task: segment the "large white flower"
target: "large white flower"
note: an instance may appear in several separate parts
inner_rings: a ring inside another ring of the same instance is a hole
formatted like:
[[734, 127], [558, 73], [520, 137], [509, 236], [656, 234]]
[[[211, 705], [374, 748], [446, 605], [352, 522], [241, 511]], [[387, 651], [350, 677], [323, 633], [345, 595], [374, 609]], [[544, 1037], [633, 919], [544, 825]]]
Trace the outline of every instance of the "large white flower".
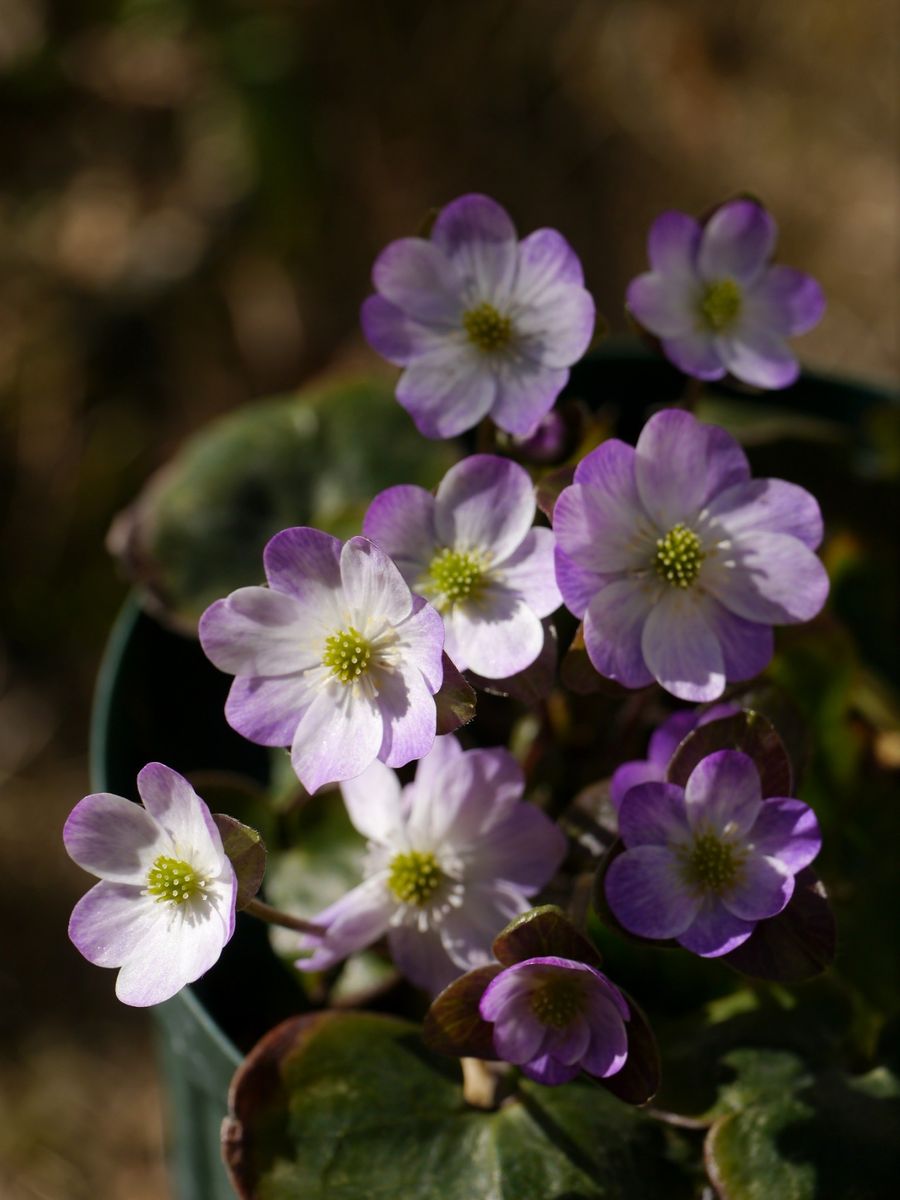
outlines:
[[389, 948], [396, 965], [410, 980], [434, 994], [467, 969], [494, 962], [490, 947], [495, 935], [513, 918], [531, 907], [530, 898], [551, 879], [565, 852], [565, 837], [543, 811], [520, 799], [525, 786], [521, 769], [506, 749], [498, 748], [464, 751], [452, 735], [437, 738], [431, 752], [419, 762], [415, 782], [402, 789], [394, 772], [378, 761], [341, 788], [352, 823], [370, 841], [364, 882], [312, 920], [326, 930], [321, 936], [305, 936], [302, 947], [313, 952], [296, 963], [301, 970], [324, 970], [387, 934]]

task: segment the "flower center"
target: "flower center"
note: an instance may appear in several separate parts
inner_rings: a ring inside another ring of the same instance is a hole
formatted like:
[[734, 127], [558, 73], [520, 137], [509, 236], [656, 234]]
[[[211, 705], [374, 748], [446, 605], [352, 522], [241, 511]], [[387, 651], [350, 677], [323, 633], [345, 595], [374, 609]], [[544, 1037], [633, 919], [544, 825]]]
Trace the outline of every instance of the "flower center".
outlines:
[[697, 837], [692, 846], [684, 848], [681, 855], [683, 878], [690, 886], [719, 894], [730, 887], [736, 880], [743, 858], [742, 854], [713, 834], [704, 834]]
[[322, 662], [324, 666], [331, 668], [332, 675], [345, 684], [354, 682], [369, 670], [372, 651], [370, 643], [352, 627], [332, 635], [326, 639]]
[[159, 902], [168, 901], [174, 904], [183, 904], [199, 893], [204, 893], [208, 882], [188, 862], [161, 855], [156, 860], [148, 873], [146, 893], [152, 896]]
[[737, 283], [731, 279], [724, 279], [708, 285], [700, 303], [700, 314], [706, 326], [714, 332], [720, 332], [733, 324], [739, 316], [742, 306], [742, 293]]
[[482, 561], [478, 555], [470, 552], [460, 552], [449, 549], [444, 549], [432, 559], [429, 569], [431, 588], [445, 606], [471, 599], [480, 589], [483, 582], [483, 570]]
[[580, 979], [571, 978], [572, 972], [567, 972], [565, 976], [552, 976], [542, 981], [532, 994], [530, 1000], [531, 1008], [534, 1015], [541, 1023], [556, 1029], [566, 1028], [584, 1008], [584, 987]]
[[663, 537], [657, 539], [657, 549], [654, 562], [657, 573], [668, 583], [674, 586], [686, 588], [693, 584], [696, 579], [705, 556], [701, 548], [700, 538], [682, 523], [678, 523]]
[[483, 303], [465, 312], [462, 318], [463, 327], [471, 343], [484, 352], [493, 352], [502, 348], [509, 342], [512, 332], [511, 319], [501, 315], [490, 303]]
[[428, 901], [440, 885], [444, 877], [434, 854], [415, 851], [397, 854], [391, 861], [388, 882], [388, 886], [398, 900], [408, 904], [414, 904], [421, 907]]

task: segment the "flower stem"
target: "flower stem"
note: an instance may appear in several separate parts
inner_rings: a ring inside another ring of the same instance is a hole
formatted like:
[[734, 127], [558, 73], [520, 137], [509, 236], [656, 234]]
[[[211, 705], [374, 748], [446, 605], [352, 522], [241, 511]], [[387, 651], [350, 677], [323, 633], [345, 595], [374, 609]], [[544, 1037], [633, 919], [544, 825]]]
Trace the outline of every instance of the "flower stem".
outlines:
[[258, 899], [253, 899], [244, 907], [243, 911], [265, 922], [294, 930], [298, 932], [316, 935], [321, 935], [325, 933], [324, 927], [291, 915], [273, 907]]

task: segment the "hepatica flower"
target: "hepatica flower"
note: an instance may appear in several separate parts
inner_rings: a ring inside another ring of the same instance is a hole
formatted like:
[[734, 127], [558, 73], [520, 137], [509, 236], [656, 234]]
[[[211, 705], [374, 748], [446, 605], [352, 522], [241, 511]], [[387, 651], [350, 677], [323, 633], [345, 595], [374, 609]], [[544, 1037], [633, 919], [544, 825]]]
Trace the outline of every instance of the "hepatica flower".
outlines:
[[369, 839], [365, 881], [312, 920], [327, 930], [322, 937], [306, 936], [302, 946], [313, 953], [296, 964], [302, 970], [324, 970], [387, 934], [389, 951], [401, 973], [433, 995], [466, 970], [493, 962], [492, 940], [507, 923], [530, 907], [530, 898], [553, 876], [565, 853], [565, 837], [542, 811], [520, 799], [525, 785], [520, 767], [506, 750], [498, 748], [463, 751], [454, 736], [438, 737], [430, 754], [419, 762], [414, 782], [402, 789], [393, 771], [376, 762], [361, 776], [341, 786], [353, 826]]
[[292, 766], [310, 793], [325, 783], [357, 776], [377, 758], [395, 767], [428, 753], [436, 733], [435, 693], [442, 682], [443, 625], [439, 614], [420, 597], [414, 596], [389, 557], [365, 537], [355, 537], [344, 543], [318, 530], [298, 526], [276, 534], [263, 551], [268, 587], [243, 587], [207, 609], [200, 621], [200, 638], [205, 653], [219, 669], [236, 675], [224, 710], [231, 726], [250, 740], [268, 746], [291, 746]]
[[813, 810], [799, 800], [787, 798], [762, 799], [758, 774], [752, 759], [738, 751], [722, 750], [703, 759], [692, 772], [684, 789], [670, 783], [648, 782], [630, 789], [619, 809], [619, 830], [627, 851], [612, 861], [605, 879], [606, 899], [619, 922], [638, 936], [657, 939], [675, 938], [683, 947], [707, 958], [725, 954], [748, 940], [757, 923], [781, 913], [792, 897], [795, 875], [816, 857], [822, 842]]
[[806, 332], [818, 323], [824, 310], [824, 298], [818, 283], [804, 272], [768, 263], [776, 240], [776, 223], [765, 209], [751, 200], [735, 200], [720, 206], [704, 226], [687, 214], [672, 211], [662, 214], [652, 225], [647, 243], [652, 270], [633, 279], [627, 291], [627, 306], [640, 323], [661, 339], [664, 353], [683, 372], [701, 379], [716, 380], [728, 373], [748, 384], [767, 389], [785, 388], [796, 380], [800, 368], [785, 339]]
[[541, 1083], [554, 1085], [569, 1082], [582, 1070], [604, 1079], [623, 1069], [627, 1056], [627, 1036], [625, 1023], [630, 1017], [628, 1005], [616, 987], [598, 970], [586, 964], [558, 957], [536, 957], [513, 965], [496, 976], [484, 991], [479, 1007], [482, 1018], [493, 1024], [493, 1044], [498, 1058], [519, 1065], [525, 1075]]
[[617, 810], [630, 788], [645, 782], [662, 782], [666, 780], [668, 767], [680, 743], [695, 729], [714, 721], [734, 715], [740, 711], [740, 706], [732, 703], [724, 703], [705, 708], [696, 708], [681, 710], [672, 714], [654, 730], [650, 740], [646, 759], [629, 761], [621, 764], [613, 774], [610, 783], [610, 799]]
[[82, 955], [97, 966], [120, 968], [115, 987], [118, 999], [133, 1006], [148, 1006], [163, 1002], [211, 968], [233, 933], [237, 890], [235, 875], [207, 806], [182, 776], [160, 763], [150, 763], [138, 774], [137, 783], [144, 808], [116, 794], [91, 794], [78, 803], [67, 820], [63, 835], [67, 853], [77, 864], [101, 880], [77, 904], [70, 919], [69, 936]]
[[374, 263], [373, 282], [377, 293], [364, 301], [361, 316], [364, 334], [374, 350], [404, 369], [396, 394], [425, 437], [444, 438], [457, 435], [490, 415], [499, 427], [515, 435], [529, 435], [552, 406], [567, 380], [570, 366], [586, 351], [593, 330], [594, 302], [584, 287], [581, 264], [564, 238], [553, 229], [539, 229], [521, 241], [507, 212], [491, 198], [473, 193], [451, 202], [439, 214], [428, 238], [405, 238], [389, 244]]
[[678, 410], [666, 410], [650, 417], [633, 449], [615, 438], [602, 444], [579, 463], [573, 485], [563, 490], [553, 513], [557, 578], [565, 603], [576, 616], [583, 617], [586, 650], [597, 672], [633, 689], [655, 680], [678, 698], [699, 702], [717, 699], [728, 681], [750, 679], [766, 666], [773, 652], [772, 625], [808, 621], [822, 608], [828, 592], [827, 574], [814, 552], [823, 537], [822, 519], [815, 499], [801, 487], [776, 479], [752, 480], [744, 452], [725, 431]]
[[409, 585], [433, 604], [443, 616], [446, 634], [445, 650], [460, 670], [470, 669], [488, 679], [505, 679], [527, 668], [538, 656], [545, 640], [541, 621], [562, 603], [553, 570], [553, 532], [545, 528], [532, 528], [536, 507], [530, 476], [520, 465], [493, 455], [477, 455], [464, 459], [447, 473], [434, 496], [421, 488], [405, 484], [388, 489], [376, 497], [365, 516], [364, 532], [393, 558]]

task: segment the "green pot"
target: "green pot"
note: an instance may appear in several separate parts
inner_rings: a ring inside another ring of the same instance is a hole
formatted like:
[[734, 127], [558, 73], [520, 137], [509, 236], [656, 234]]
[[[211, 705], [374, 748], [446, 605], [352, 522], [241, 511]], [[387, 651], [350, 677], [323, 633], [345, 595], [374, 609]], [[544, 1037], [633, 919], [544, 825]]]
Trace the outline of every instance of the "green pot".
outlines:
[[[162, 761], [183, 773], [211, 770], [235, 771], [267, 784], [268, 752], [245, 741], [227, 727], [221, 714], [231, 679], [210, 666], [197, 642], [165, 630], [142, 612], [134, 596], [127, 603], [112, 632], [100, 672], [93, 711], [91, 756], [92, 788], [135, 798], [135, 778], [147, 761]], [[268, 1030], [298, 1008], [296, 988], [270, 952], [265, 926], [239, 915], [235, 936], [219, 963], [199, 982], [155, 1010], [168, 1108], [169, 1148], [177, 1200], [234, 1200], [220, 1156], [219, 1140], [230, 1080], [244, 1053]], [[800, 478], [790, 467], [793, 449], [805, 436], [803, 421], [811, 418], [853, 427], [852, 440], [862, 451], [878, 431], [869, 418], [890, 399], [882, 392], [845, 381], [806, 376], [786, 394], [759, 398], [759, 409], [784, 424], [778, 444], [752, 449], [756, 473], [794, 478], [821, 496], [818, 485], [827, 489], [828, 451]], [[615, 406], [619, 413], [617, 433], [633, 442], [646, 416], [645, 402], [670, 403], [677, 400], [685, 381], [668, 364], [637, 346], [612, 343], [575, 368], [568, 391], [594, 404]], [[741, 396], [723, 389], [718, 394], [726, 405]], [[868, 495], [864, 502], [877, 511], [878, 496]]]

